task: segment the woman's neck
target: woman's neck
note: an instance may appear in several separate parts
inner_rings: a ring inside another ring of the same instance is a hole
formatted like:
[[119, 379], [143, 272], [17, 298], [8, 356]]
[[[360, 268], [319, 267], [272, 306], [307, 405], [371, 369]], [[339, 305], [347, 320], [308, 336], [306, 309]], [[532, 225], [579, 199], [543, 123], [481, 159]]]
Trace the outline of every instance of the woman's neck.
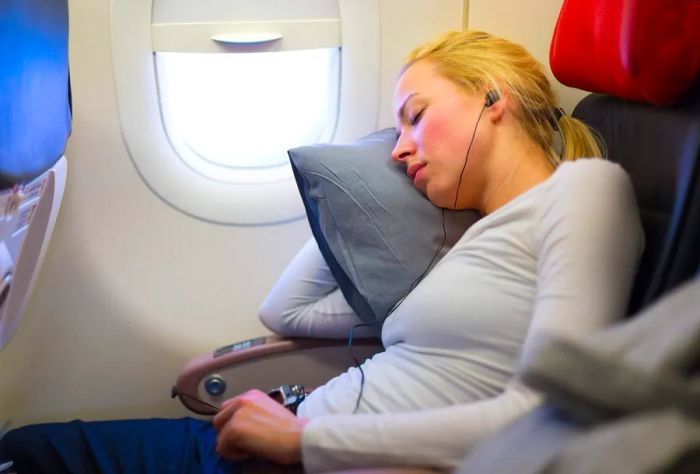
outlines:
[[494, 149], [492, 165], [483, 195], [482, 205], [480, 210], [483, 215], [489, 214], [550, 177], [555, 170], [550, 163], [545, 152], [528, 138], [520, 137], [512, 137], [517, 139], [501, 141], [503, 145]]

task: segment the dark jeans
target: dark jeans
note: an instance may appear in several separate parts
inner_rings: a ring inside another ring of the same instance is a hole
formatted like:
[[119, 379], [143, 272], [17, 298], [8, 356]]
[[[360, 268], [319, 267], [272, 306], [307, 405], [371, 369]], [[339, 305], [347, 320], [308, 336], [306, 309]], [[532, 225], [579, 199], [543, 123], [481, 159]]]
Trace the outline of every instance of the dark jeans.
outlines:
[[210, 422], [188, 418], [176, 419], [160, 419], [88, 422], [77, 421], [27, 426], [9, 432], [0, 441], [0, 465], [9, 459], [15, 464], [7, 471], [22, 474], [47, 473], [104, 474], [157, 473], [185, 473], [189, 474], [222, 473], [239, 473], [238, 464], [218, 458], [214, 450], [216, 435]]

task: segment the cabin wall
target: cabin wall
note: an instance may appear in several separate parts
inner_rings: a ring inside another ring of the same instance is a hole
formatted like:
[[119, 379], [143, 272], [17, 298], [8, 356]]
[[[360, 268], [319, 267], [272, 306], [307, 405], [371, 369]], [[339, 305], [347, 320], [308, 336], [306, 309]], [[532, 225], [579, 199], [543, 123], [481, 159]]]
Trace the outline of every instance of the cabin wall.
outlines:
[[[10, 416], [14, 425], [78, 418], [94, 419], [185, 416], [186, 410], [168, 396], [170, 388], [185, 360], [231, 342], [268, 333], [256, 318], [256, 310], [270, 286], [310, 233], [306, 220], [269, 227], [233, 227], [202, 222], [173, 209], [147, 188], [130, 159], [120, 132], [111, 57], [109, 0], [70, 0], [70, 60], [74, 110], [73, 133], [67, 146], [68, 180], [61, 213], [37, 285], [17, 334], [7, 348], [0, 352], [0, 419]], [[510, 0], [470, 0], [467, 20], [469, 28], [486, 30], [522, 42], [546, 65], [549, 41], [561, 0], [518, 2]], [[559, 88], [568, 111], [583, 93]], [[391, 113], [382, 108], [379, 123], [391, 122]], [[393, 74], [392, 65], [383, 65], [382, 75]], [[385, 84], [381, 94], [391, 94]]]
[[120, 132], [111, 59], [109, 0], [70, 0], [70, 60], [74, 110], [73, 131], [67, 146], [68, 176], [63, 204], [39, 280], [14, 340], [0, 354], [0, 418], [11, 416], [14, 426], [39, 421], [185, 415], [178, 401], [169, 399], [169, 390], [186, 359], [230, 342], [269, 333], [256, 318], [258, 305], [287, 262], [310, 235], [306, 220], [267, 228], [233, 227], [202, 222], [176, 211], [149, 190], [130, 160]]
[[552, 75], [549, 65], [549, 49], [556, 22], [563, 0], [532, 0], [524, 1], [502, 0], [469, 0], [468, 17], [468, 28], [474, 30], [482, 30], [509, 39], [526, 47], [544, 66], [549, 78], [553, 85], [563, 107], [567, 113], [571, 113], [574, 107], [588, 92], [583, 91], [561, 85]]

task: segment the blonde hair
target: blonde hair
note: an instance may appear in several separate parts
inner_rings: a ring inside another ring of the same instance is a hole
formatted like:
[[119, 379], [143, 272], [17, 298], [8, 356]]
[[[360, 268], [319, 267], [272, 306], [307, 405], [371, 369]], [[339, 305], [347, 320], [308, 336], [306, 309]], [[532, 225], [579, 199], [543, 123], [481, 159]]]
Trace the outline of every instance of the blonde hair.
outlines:
[[[584, 123], [570, 116], [559, 114], [556, 97], [540, 63], [523, 47], [507, 40], [479, 31], [449, 31], [432, 42], [414, 49], [408, 56], [404, 70], [417, 61], [428, 60], [435, 64], [439, 73], [471, 94], [480, 93], [489, 90], [506, 91], [516, 105], [512, 110], [517, 121], [530, 138], [547, 153], [551, 164], [555, 167], [563, 160], [573, 160], [584, 157], [603, 157], [605, 149], [603, 141]], [[561, 155], [557, 149], [557, 130], [561, 138]]]

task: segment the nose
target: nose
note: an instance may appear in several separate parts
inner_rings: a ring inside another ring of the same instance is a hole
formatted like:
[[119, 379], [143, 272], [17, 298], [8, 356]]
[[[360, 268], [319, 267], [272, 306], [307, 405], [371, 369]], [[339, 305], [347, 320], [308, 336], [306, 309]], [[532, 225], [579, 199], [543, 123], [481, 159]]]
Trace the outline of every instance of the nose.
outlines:
[[416, 147], [414, 141], [408, 137], [406, 133], [401, 133], [398, 138], [397, 142], [392, 152], [391, 156], [393, 161], [401, 162], [405, 162], [408, 158], [414, 155], [416, 151]]

